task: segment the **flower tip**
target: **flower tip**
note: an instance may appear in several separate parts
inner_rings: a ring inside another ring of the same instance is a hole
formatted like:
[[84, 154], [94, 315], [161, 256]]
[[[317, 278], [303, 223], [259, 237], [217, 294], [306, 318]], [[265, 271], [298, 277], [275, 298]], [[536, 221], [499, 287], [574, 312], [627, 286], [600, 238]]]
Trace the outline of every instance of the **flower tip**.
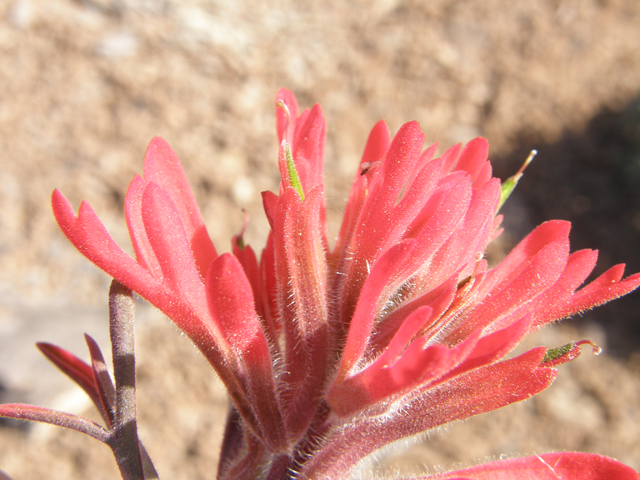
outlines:
[[57, 188], [53, 190], [51, 198], [52, 204], [54, 207], [59, 203], [64, 200], [64, 195], [60, 192], [61, 191]]
[[405, 135], [404, 140], [419, 143], [421, 149], [424, 142], [425, 136], [421, 129], [420, 123], [416, 120], [412, 120], [402, 125], [399, 130], [397, 136], [401, 133]]
[[537, 150], [532, 150], [523, 164], [518, 171], [504, 182], [503, 181], [501, 192], [501, 196], [498, 209], [500, 209], [515, 189], [518, 183], [524, 172], [524, 171], [533, 160], [537, 154]]
[[[57, 189], [55, 189], [52, 194], [51, 201], [51, 206], [55, 219], [61, 227], [66, 224], [72, 223], [76, 219], [76, 215], [71, 205], [64, 195]], [[83, 201], [80, 207], [81, 209], [85, 202]]]
[[167, 151], [173, 151], [168, 142], [163, 138], [159, 136], [154, 136], [149, 142], [145, 151], [145, 159], [154, 152], [158, 151], [162, 152]]
[[150, 140], [149, 145], [161, 144], [159, 143], [165, 144], [167, 143], [165, 139], [163, 137], [157, 136], [155, 136]]

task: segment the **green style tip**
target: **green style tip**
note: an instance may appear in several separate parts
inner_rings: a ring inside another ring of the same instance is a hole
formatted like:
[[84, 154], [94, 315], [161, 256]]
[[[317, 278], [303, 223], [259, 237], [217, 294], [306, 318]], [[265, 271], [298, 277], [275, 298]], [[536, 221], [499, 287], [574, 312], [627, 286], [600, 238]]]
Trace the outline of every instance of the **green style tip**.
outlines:
[[295, 188], [303, 201], [305, 197], [302, 185], [296, 169], [295, 165], [291, 151], [290, 145], [283, 139], [283, 146], [285, 150], [287, 171], [289, 179], [291, 186]]
[[502, 183], [501, 190], [501, 196], [499, 205], [498, 210], [500, 209], [514, 190], [523, 174], [524, 171], [538, 153], [537, 150], [532, 150], [522, 166], [521, 167], [516, 174], [509, 178], [504, 182]]

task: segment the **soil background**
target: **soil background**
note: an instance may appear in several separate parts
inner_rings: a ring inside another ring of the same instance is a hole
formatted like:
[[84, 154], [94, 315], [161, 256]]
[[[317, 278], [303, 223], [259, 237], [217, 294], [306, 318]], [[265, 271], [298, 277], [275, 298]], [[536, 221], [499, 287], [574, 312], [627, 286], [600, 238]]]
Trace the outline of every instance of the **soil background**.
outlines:
[[[259, 252], [269, 229], [261, 210], [260, 191], [278, 189], [273, 98], [280, 86], [294, 90], [303, 108], [320, 102], [327, 119], [326, 177], [330, 227], [334, 233], [369, 129], [383, 117], [394, 132], [405, 120], [419, 120], [429, 143], [439, 141], [440, 150], [482, 134], [490, 140], [494, 170], [503, 179], [514, 173], [533, 147], [540, 152], [504, 209], [506, 232], [490, 250], [497, 260], [538, 223], [555, 217], [573, 221], [572, 248], [599, 248], [598, 272], [624, 261], [630, 274], [640, 269], [640, 1], [628, 0], [343, 1], [15, 0], [0, 3], [0, 401], [32, 403], [93, 416], [87, 398], [42, 358], [33, 345], [35, 341], [50, 341], [85, 357], [82, 333], [87, 332], [109, 351], [106, 301], [109, 279], [74, 250], [57, 228], [49, 208], [52, 189], [59, 188], [76, 208], [82, 199], [90, 202], [119, 245], [129, 245], [122, 204], [129, 180], [141, 170], [145, 146], [155, 134], [166, 138], [182, 159], [218, 251], [229, 251], [229, 238], [242, 228], [244, 207], [252, 218], [246, 237]], [[587, 353], [563, 368], [553, 387], [528, 401], [451, 426], [388, 449], [364, 464], [354, 479], [439, 471], [491, 459], [560, 450], [580, 450], [610, 455], [640, 470], [640, 294], [635, 294], [537, 333], [527, 343], [552, 347], [588, 337], [606, 349], [600, 358]], [[161, 314], [139, 301], [137, 332], [140, 433], [163, 479], [214, 479], [226, 404], [223, 389], [201, 356]], [[0, 427], [0, 468], [14, 479], [115, 479], [119, 476], [108, 448], [75, 432], [3, 421]]]

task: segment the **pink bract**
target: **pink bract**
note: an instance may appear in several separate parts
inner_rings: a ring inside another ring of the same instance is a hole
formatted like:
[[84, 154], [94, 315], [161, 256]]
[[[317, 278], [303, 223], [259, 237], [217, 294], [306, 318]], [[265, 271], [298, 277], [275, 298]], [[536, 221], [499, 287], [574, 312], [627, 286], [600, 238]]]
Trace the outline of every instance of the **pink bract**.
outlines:
[[[178, 158], [164, 140], [154, 137], [145, 153], [144, 176], [133, 178], [126, 196], [125, 214], [137, 259], [130, 258], [113, 241], [89, 205], [83, 202], [77, 216], [59, 191], [53, 192], [53, 211], [62, 230], [79, 251], [100, 268], [159, 308], [191, 338], [224, 382], [233, 402], [223, 445], [219, 479], [255, 478], [268, 471], [266, 478], [344, 478], [361, 459], [390, 442], [525, 399], [549, 387], [556, 375], [555, 366], [579, 355], [579, 346], [572, 345], [549, 358], [543, 346], [506, 360], [505, 356], [532, 330], [621, 296], [640, 286], [640, 274], [622, 280], [624, 265], [615, 266], [586, 286], [581, 286], [596, 264], [597, 252], [588, 250], [569, 253], [569, 222], [551, 220], [535, 229], [498, 265], [490, 269], [482, 256], [488, 243], [499, 234], [501, 182], [492, 176], [487, 141], [479, 137], [463, 147], [456, 145], [434, 160], [435, 145], [423, 150], [424, 136], [416, 122], [406, 123], [392, 139], [384, 122], [379, 122], [372, 130], [350, 192], [342, 225], [333, 250], [329, 249], [323, 185], [324, 117], [318, 105], [299, 114], [294, 94], [282, 89], [277, 96], [278, 161], [282, 179], [279, 193], [264, 192], [263, 203], [272, 230], [259, 263], [252, 249], [234, 237], [233, 254], [216, 254]], [[564, 478], [639, 478], [633, 471], [612, 460], [584, 454], [550, 454], [540, 457], [499, 462], [433, 478], [544, 478], [542, 464], [557, 462]], [[628, 476], [580, 476], [579, 462], [587, 470], [623, 472]]]

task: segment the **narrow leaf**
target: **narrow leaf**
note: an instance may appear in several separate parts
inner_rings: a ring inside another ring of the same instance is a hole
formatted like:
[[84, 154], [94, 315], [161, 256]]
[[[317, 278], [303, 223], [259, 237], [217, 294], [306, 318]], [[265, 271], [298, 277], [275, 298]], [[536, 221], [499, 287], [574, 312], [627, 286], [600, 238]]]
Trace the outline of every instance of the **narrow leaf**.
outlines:
[[85, 334], [85, 340], [88, 346], [92, 362], [92, 368], [94, 375], [97, 390], [100, 396], [100, 400], [107, 414], [107, 425], [112, 428], [114, 424], [115, 390], [104, 359], [99, 347], [95, 341], [89, 335]]
[[72, 429], [90, 436], [104, 443], [108, 443], [110, 438], [109, 432], [101, 426], [89, 420], [79, 416], [42, 407], [22, 404], [2, 404], [0, 407], [0, 417], [39, 422], [60, 426], [60, 427]]
[[45, 356], [64, 373], [80, 386], [91, 399], [107, 425], [111, 425], [111, 414], [109, 409], [104, 403], [97, 385], [92, 367], [72, 354], [56, 346], [46, 343], [37, 343], [36, 345]]

